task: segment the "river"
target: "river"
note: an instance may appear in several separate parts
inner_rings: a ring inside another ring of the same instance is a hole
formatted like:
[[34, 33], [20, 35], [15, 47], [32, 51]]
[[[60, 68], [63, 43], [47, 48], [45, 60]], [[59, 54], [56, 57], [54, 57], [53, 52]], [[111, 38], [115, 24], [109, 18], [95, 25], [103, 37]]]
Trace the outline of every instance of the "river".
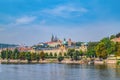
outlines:
[[109, 67], [106, 65], [86, 65], [70, 64], [56, 64], [53, 63], [49, 64], [17, 64], [19, 65], [11, 64], [0, 64], [0, 80], [120, 80], [120, 68], [113, 67]]

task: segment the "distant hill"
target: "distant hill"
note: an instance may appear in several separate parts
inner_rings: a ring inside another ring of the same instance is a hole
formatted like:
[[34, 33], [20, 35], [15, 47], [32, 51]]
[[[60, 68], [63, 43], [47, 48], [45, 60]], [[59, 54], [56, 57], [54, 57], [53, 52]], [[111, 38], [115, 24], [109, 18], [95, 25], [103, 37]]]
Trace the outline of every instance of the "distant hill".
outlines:
[[17, 47], [19, 45], [12, 44], [8, 44], [0, 43], [0, 49], [3, 48], [10, 48]]

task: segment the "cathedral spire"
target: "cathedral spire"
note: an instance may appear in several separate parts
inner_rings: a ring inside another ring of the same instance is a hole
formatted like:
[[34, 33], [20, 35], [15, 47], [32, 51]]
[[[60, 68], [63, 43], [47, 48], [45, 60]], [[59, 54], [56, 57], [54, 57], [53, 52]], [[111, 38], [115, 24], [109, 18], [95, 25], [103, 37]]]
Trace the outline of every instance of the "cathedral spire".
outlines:
[[54, 40], [54, 35], [52, 33], [51, 42], [55, 41]]

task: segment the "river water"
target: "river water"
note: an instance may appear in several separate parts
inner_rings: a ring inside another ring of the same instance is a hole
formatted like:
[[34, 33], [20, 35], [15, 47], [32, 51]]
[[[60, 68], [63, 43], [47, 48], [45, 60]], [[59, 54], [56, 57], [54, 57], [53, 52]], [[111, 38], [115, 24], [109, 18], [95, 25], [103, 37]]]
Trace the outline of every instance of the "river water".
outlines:
[[17, 65], [11, 64], [0, 64], [0, 80], [120, 80], [120, 68], [117, 68], [114, 66], [111, 67], [106, 65], [86, 65], [70, 64], [23, 64], [25, 65], [21, 64]]

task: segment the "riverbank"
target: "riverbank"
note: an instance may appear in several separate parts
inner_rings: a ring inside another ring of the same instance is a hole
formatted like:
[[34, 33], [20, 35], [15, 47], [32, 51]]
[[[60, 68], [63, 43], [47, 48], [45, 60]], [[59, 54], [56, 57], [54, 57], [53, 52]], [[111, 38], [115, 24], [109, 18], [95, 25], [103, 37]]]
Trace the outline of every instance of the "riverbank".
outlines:
[[31, 64], [35, 64], [48, 63], [58, 63], [71, 64], [88, 64], [88, 60], [84, 60], [72, 61], [70, 59], [66, 59], [60, 62], [56, 59], [44, 59], [46, 60], [35, 61], [37, 60], [29, 61], [29, 62], [26, 60], [0, 60], [1, 64], [29, 64], [27, 63]]
[[105, 60], [101, 61], [97, 60], [92, 61], [89, 59], [85, 60], [81, 60], [75, 61], [76, 60], [72, 61], [69, 59], [64, 59], [64, 60], [60, 62], [56, 59], [44, 59], [46, 60], [35, 61], [37, 60], [29, 61], [29, 62], [26, 60], [0, 60], [0, 63], [3, 64], [38, 64], [51, 63], [57, 63], [70, 64], [117, 64], [117, 60]]

